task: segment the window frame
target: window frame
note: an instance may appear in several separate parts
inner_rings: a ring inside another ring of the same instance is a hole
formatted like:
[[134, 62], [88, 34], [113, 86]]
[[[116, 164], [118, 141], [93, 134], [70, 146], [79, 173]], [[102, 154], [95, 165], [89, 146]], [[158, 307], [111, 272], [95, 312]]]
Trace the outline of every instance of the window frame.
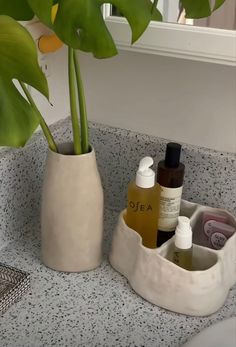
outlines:
[[125, 18], [111, 16], [111, 4], [105, 4], [103, 8], [103, 13], [106, 24], [118, 48], [129, 51], [160, 55], [206, 62], [215, 63], [232, 66], [236, 66], [236, 30], [227, 30], [212, 28], [207, 28], [188, 25], [158, 22], [151, 22], [142, 36], [135, 44], [131, 45], [131, 30]]

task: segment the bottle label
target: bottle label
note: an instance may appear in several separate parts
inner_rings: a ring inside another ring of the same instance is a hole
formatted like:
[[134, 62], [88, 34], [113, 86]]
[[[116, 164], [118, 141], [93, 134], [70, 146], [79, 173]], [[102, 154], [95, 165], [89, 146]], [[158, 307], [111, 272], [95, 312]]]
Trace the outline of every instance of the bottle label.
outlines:
[[142, 202], [138, 201], [131, 201], [131, 199], [128, 203], [129, 206], [133, 213], [134, 212], [148, 212], [153, 210], [152, 205], [150, 204], [143, 204]]
[[158, 223], [158, 229], [162, 231], [174, 231], [177, 225], [177, 219], [179, 215], [181, 201], [182, 191], [183, 187], [173, 188], [169, 188], [161, 186], [160, 187], [160, 211]]

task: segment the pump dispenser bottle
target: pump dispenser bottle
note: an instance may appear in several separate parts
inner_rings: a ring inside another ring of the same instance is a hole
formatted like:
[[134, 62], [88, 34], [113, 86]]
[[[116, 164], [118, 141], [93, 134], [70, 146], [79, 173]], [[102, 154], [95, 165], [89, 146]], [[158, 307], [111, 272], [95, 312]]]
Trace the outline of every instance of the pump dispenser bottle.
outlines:
[[158, 189], [155, 183], [155, 172], [150, 168], [153, 164], [153, 159], [150, 157], [144, 157], [140, 162], [138, 170], [136, 176], [136, 181], [129, 184], [128, 189], [128, 201], [127, 212], [125, 218], [126, 224], [131, 228], [138, 232], [142, 238], [143, 245], [149, 248], [156, 248], [156, 239], [158, 220]]
[[192, 231], [189, 218], [183, 216], [179, 216], [181, 217], [178, 217], [178, 224], [175, 233], [174, 241], [175, 243], [173, 255], [173, 262], [183, 268], [187, 270], [192, 270]]
[[160, 246], [174, 235], [177, 223], [177, 219], [179, 215], [182, 192], [184, 173], [185, 166], [181, 163], [180, 163], [181, 145], [177, 143], [167, 143], [165, 159], [158, 163], [157, 177], [157, 181], [159, 185], [160, 193], [160, 206], [158, 226], [157, 241], [157, 246]]

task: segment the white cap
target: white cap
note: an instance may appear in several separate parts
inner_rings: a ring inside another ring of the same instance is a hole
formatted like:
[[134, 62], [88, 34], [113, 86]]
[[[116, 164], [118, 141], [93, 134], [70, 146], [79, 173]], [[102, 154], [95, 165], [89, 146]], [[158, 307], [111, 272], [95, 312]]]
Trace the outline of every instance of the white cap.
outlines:
[[175, 233], [175, 246], [180, 249], [188, 249], [192, 247], [192, 231], [189, 218], [184, 216], [179, 216], [178, 219], [178, 224]]
[[149, 167], [153, 165], [153, 160], [152, 158], [147, 156], [147, 157], [142, 158], [139, 164], [139, 168], [136, 175], [136, 185], [142, 188], [149, 188], [154, 186], [155, 184], [155, 172]]

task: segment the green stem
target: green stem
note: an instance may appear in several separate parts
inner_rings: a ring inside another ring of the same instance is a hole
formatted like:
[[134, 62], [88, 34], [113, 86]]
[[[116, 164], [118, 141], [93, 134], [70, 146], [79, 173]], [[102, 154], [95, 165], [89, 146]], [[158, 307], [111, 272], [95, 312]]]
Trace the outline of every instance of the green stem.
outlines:
[[37, 107], [32, 97], [27, 88], [23, 82], [19, 81], [20, 84], [28, 100], [32, 107], [35, 111], [38, 117], [40, 124], [42, 130], [45, 136], [48, 143], [50, 149], [55, 152], [58, 152], [57, 146], [49, 129], [45, 121]]
[[79, 105], [80, 113], [81, 136], [81, 140], [82, 152], [84, 153], [88, 153], [89, 151], [89, 143], [88, 124], [87, 117], [86, 102], [84, 93], [84, 89], [81, 75], [80, 68], [78, 60], [78, 57], [75, 50], [74, 49], [73, 54], [74, 64], [76, 80], [78, 92]]
[[82, 153], [80, 139], [80, 129], [77, 111], [76, 95], [75, 84], [75, 75], [74, 66], [73, 53], [73, 49], [70, 47], [68, 47], [68, 66], [69, 84], [70, 104], [71, 113], [72, 127], [73, 132], [74, 148], [74, 154], [78, 155]]
[[152, 14], [154, 10], [157, 6], [157, 4], [158, 0], [154, 0], [153, 3], [151, 11]]

